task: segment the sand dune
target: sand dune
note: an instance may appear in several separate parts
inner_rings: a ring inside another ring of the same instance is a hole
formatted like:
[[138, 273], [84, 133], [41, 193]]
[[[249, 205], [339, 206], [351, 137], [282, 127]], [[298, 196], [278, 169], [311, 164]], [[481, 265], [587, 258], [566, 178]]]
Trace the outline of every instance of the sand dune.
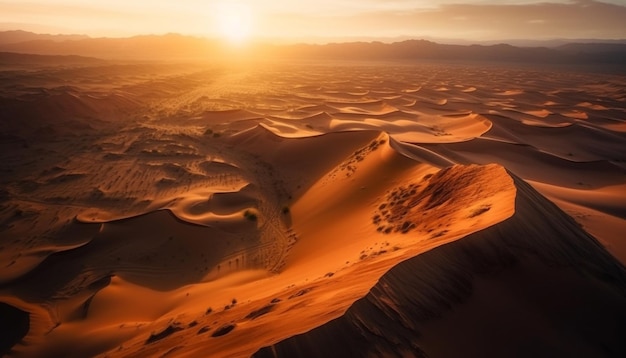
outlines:
[[[486, 229], [398, 264], [383, 276], [364, 298], [357, 301], [340, 317], [310, 331], [262, 349], [256, 353], [257, 357], [348, 355], [476, 357], [493, 356], [520, 356], [528, 354], [535, 356], [620, 356], [626, 352], [622, 336], [626, 314], [624, 292], [626, 273], [595, 240], [579, 228], [575, 222], [518, 178], [514, 178], [516, 184], [515, 215]], [[581, 307], [593, 307], [592, 312], [577, 313]], [[535, 217], [541, 211], [545, 216]]]
[[0, 331], [15, 332], [0, 340], [0, 353], [13, 357], [160, 356], [412, 356], [423, 357], [490, 356], [623, 356], [626, 315], [626, 245], [621, 234], [626, 226], [626, 127], [622, 76], [500, 67], [422, 64], [260, 64], [256, 67], [197, 64], [124, 64], [99, 63], [28, 71], [2, 72], [0, 120]]

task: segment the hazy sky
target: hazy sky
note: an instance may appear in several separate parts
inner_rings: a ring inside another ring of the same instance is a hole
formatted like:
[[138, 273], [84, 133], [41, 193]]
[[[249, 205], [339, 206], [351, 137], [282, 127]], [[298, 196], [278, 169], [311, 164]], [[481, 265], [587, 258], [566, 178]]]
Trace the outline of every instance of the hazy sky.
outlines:
[[430, 0], [248, 0], [230, 1], [176, 0], [0, 0], [0, 29], [22, 29], [39, 32], [68, 33], [80, 33], [95, 36], [123, 36], [154, 33], [158, 34], [172, 32], [205, 36], [275, 38], [300, 41], [308, 41], [321, 39], [417, 37], [449, 38], [475, 40], [581, 38], [626, 39], [626, 0], [595, 1], [587, 0], [570, 1], [562, 0], [533, 1], [525, 0]]

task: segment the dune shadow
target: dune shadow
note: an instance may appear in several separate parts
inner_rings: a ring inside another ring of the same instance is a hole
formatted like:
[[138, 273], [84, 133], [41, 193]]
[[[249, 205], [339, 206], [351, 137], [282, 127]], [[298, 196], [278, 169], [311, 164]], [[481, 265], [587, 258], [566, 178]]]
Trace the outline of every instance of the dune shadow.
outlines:
[[28, 313], [5, 303], [0, 302], [0, 331], [3, 332], [0, 336], [0, 357], [10, 352], [12, 347], [20, 341], [28, 333], [30, 326], [30, 318]]

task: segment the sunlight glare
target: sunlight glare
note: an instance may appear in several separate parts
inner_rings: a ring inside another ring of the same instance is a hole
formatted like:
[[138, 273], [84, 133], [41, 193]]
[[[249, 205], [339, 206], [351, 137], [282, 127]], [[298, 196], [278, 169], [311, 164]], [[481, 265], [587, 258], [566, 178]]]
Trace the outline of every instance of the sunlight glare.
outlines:
[[250, 6], [240, 2], [228, 2], [224, 1], [219, 4], [215, 16], [215, 20], [217, 27], [218, 34], [224, 39], [233, 44], [241, 44], [249, 38], [251, 32], [252, 22], [252, 15]]

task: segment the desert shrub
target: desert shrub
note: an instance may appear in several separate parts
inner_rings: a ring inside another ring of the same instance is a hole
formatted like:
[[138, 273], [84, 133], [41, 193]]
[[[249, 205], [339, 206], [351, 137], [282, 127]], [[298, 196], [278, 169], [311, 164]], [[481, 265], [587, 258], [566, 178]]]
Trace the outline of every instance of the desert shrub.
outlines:
[[219, 337], [227, 334], [231, 332], [237, 326], [233, 323], [229, 323], [222, 326], [215, 330], [215, 331], [212, 335], [212, 337]]
[[258, 218], [257, 215], [249, 210], [246, 210], [244, 213], [244, 217], [249, 220], [252, 221], [257, 221]]

